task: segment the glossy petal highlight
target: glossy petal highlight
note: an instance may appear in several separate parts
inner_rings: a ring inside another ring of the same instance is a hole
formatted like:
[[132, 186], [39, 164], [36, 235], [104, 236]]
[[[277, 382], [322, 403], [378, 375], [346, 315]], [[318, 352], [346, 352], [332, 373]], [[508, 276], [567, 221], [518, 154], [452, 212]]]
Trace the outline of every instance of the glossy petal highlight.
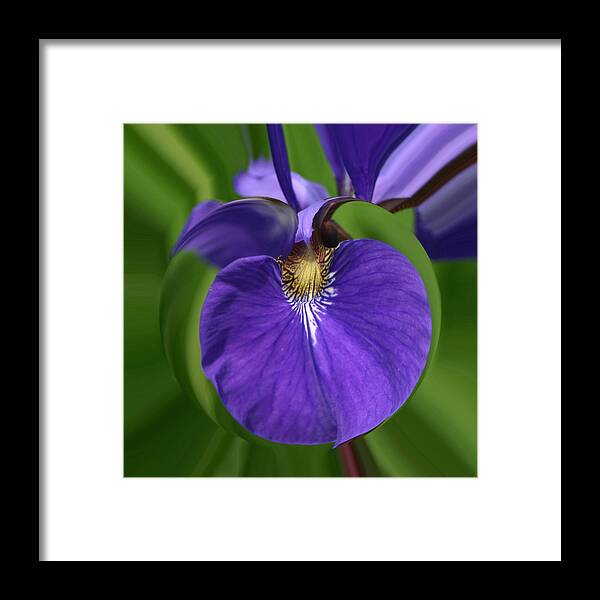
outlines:
[[209, 292], [201, 314], [200, 334], [203, 370], [214, 384], [224, 404], [237, 421], [257, 435], [276, 442], [298, 444], [342, 443], [372, 429], [393, 414], [411, 394], [425, 366], [431, 339], [431, 318], [425, 288], [418, 273], [406, 258], [390, 246], [373, 240], [344, 241], [334, 253], [326, 285], [321, 293], [309, 301], [291, 300], [283, 291], [279, 264], [269, 257], [244, 258], [234, 262], [218, 274]]
[[195, 208], [172, 252], [174, 254], [186, 250], [194, 251], [202, 258], [219, 267], [223, 267], [235, 260], [247, 256], [266, 255], [276, 257], [288, 254], [293, 244], [298, 222], [296, 214], [289, 206], [280, 201], [262, 198], [249, 198], [220, 204], [203, 203]]
[[424, 124], [419, 126], [398, 146], [385, 163], [377, 180], [372, 200], [377, 203], [390, 198], [410, 197], [422, 187], [437, 173], [468, 148], [477, 143], [477, 125], [431, 124]]

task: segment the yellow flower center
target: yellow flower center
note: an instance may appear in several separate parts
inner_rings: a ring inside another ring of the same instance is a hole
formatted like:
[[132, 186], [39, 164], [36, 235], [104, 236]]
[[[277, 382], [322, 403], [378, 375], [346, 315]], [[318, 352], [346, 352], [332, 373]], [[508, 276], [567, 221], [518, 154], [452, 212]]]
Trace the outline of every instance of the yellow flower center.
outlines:
[[312, 300], [320, 294], [329, 282], [328, 276], [335, 249], [326, 247], [314, 239], [309, 246], [303, 242], [296, 244], [286, 259], [279, 261], [282, 271], [282, 289], [290, 301], [305, 301]]

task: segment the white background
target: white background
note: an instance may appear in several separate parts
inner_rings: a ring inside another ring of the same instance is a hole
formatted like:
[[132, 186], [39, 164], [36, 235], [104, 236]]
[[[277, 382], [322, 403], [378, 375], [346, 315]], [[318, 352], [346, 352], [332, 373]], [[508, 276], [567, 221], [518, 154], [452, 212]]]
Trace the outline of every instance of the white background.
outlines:
[[[561, 45], [291, 44], [278, 45], [176, 44], [88, 44], [45, 42], [41, 47], [44, 72], [43, 147], [45, 162], [45, 248], [41, 249], [46, 283], [44, 312], [45, 402], [45, 449], [44, 558], [51, 560], [560, 560], [560, 524], [561, 122]], [[123, 479], [122, 435], [123, 122], [329, 122], [479, 122], [479, 477], [475, 479]]]

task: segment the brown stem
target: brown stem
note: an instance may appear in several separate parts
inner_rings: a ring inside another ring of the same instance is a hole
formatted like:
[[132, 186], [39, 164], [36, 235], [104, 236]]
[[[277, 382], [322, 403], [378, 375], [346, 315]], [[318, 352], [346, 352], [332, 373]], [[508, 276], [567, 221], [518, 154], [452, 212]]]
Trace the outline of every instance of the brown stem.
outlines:
[[351, 444], [351, 442], [345, 442], [338, 447], [342, 463], [345, 476], [350, 477], [362, 477], [364, 476], [358, 456], [355, 450]]
[[417, 191], [410, 198], [393, 198], [382, 201], [379, 205], [391, 212], [396, 212], [408, 208], [412, 208], [420, 205], [448, 182], [461, 172], [477, 162], [477, 143], [468, 148], [441, 169]]

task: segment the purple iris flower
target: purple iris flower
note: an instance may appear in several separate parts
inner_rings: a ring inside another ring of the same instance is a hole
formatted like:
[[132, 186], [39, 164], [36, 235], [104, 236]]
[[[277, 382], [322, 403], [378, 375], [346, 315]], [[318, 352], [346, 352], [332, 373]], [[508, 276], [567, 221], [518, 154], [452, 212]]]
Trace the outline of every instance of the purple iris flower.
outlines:
[[[412, 125], [316, 126], [342, 195], [328, 199], [326, 189], [290, 171], [282, 127], [268, 126], [273, 162], [260, 158], [234, 180], [234, 189], [245, 198], [229, 202], [207, 201], [195, 207], [174, 248], [174, 253], [189, 249], [220, 268], [204, 302], [200, 322], [201, 365], [231, 415], [252, 433], [272, 441], [291, 444], [340, 444], [368, 432], [392, 415], [408, 398], [418, 382], [427, 361], [432, 333], [432, 321], [425, 285], [410, 261], [394, 248], [372, 239], [350, 240], [331, 218], [338, 205], [356, 199], [376, 202], [392, 211], [418, 205], [417, 228], [431, 237], [431, 247], [452, 247], [452, 232], [461, 229], [465, 212], [473, 198], [466, 198], [472, 162], [463, 158], [465, 144], [471, 146], [467, 128], [436, 132]], [[395, 167], [402, 176], [393, 177]]]

